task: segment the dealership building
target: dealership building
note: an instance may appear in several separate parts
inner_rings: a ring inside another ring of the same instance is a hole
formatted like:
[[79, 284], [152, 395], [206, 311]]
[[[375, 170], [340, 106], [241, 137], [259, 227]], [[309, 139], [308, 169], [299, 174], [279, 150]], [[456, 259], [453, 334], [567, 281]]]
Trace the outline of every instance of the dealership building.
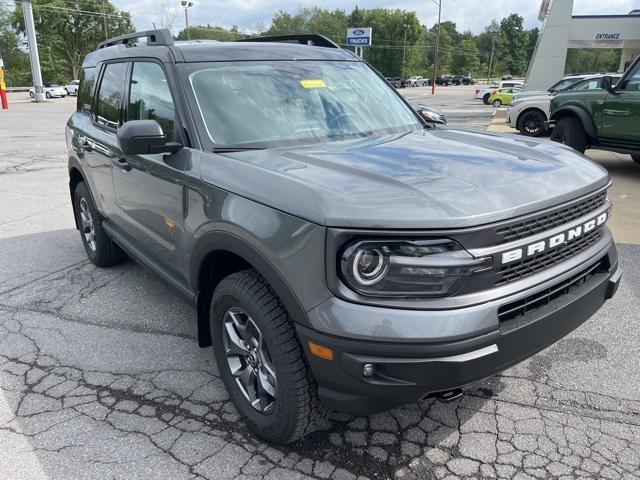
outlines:
[[525, 90], [544, 90], [564, 76], [568, 48], [616, 48], [622, 50], [619, 70], [623, 71], [640, 53], [640, 10], [635, 10], [627, 14], [613, 15], [573, 15], [573, 0], [542, 0], [538, 18], [544, 23], [529, 65]]

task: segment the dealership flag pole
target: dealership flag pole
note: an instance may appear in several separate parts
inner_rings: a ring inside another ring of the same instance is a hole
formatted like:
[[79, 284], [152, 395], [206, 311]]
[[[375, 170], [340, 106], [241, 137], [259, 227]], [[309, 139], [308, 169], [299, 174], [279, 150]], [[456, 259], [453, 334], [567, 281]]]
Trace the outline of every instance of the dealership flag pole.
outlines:
[[31, 2], [28, 0], [24, 0], [22, 3], [26, 30], [29, 47], [29, 52], [31, 64], [34, 87], [34, 98], [36, 102], [41, 102], [45, 101], [45, 97], [41, 73], [37, 42], [34, 24], [34, 21]]

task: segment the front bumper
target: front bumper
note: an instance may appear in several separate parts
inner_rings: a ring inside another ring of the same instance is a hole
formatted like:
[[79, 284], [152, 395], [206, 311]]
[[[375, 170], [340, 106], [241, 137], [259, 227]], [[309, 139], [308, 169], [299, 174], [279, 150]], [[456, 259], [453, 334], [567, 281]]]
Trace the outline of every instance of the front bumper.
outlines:
[[[598, 268], [588, 277], [553, 297], [518, 317], [498, 322], [498, 328], [469, 337], [445, 341], [422, 341], [418, 343], [361, 340], [324, 333], [298, 325], [297, 329], [319, 387], [319, 396], [332, 409], [351, 413], [368, 414], [388, 409], [401, 404], [410, 403], [435, 394], [471, 386], [531, 356], [565, 336], [583, 323], [600, 308], [603, 303], [615, 294], [621, 277], [615, 247], [612, 243], [609, 251], [598, 259], [591, 258], [587, 270], [597, 264]], [[332, 361], [319, 358], [311, 354], [308, 345], [309, 341], [331, 348], [335, 353]], [[422, 315], [422, 322], [430, 322], [430, 312], [413, 312]], [[365, 365], [372, 365], [372, 375], [364, 376]], [[577, 273], [554, 286], [562, 285], [577, 277]], [[463, 319], [465, 309], [459, 309], [450, 313], [458, 311]], [[544, 288], [553, 293], [554, 284]], [[391, 323], [392, 309], [387, 320]], [[503, 306], [513, 305], [505, 300]]]

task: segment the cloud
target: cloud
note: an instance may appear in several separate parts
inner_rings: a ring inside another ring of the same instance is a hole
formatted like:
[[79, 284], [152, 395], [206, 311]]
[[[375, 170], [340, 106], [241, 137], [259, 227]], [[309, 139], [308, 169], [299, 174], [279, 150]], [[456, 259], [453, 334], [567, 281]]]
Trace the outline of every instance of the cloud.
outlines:
[[[415, 11], [423, 24], [432, 25], [437, 21], [437, 6], [434, 0], [324, 0], [320, 2], [312, 2], [308, 0], [195, 0], [195, 6], [189, 9], [189, 24], [213, 24], [226, 27], [237, 26], [243, 31], [252, 31], [260, 23], [268, 27], [274, 14], [281, 10], [294, 13], [302, 6], [307, 7], [320, 6], [327, 9], [341, 9], [349, 11], [356, 6], [363, 8], [396, 8], [411, 11]], [[500, 19], [511, 13], [518, 13], [524, 17], [526, 28], [540, 27], [541, 23], [537, 19], [540, 0], [493, 0], [489, 2], [474, 0], [442, 0], [442, 19], [454, 21], [460, 31], [469, 30], [479, 34], [492, 19]], [[149, 29], [159, 16], [162, 3], [157, 0], [112, 0], [115, 6], [131, 13], [138, 29]], [[640, 0], [574, 0], [574, 14], [625, 14], [634, 9], [640, 9]], [[177, 31], [184, 27], [184, 17], [182, 9], [178, 9], [173, 29]], [[179, 6], [179, 0], [175, 0], [175, 4]]]

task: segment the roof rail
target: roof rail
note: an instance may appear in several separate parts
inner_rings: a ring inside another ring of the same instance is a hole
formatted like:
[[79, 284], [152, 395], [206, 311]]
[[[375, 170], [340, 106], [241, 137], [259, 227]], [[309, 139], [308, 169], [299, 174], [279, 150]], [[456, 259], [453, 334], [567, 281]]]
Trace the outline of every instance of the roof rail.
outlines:
[[275, 42], [296, 41], [301, 44], [323, 47], [340, 49], [340, 46], [325, 36], [317, 34], [292, 34], [288, 35], [265, 36], [259, 37], [252, 37], [236, 40], [236, 42]]
[[115, 45], [123, 44], [128, 45], [130, 40], [146, 37], [147, 41], [147, 45], [162, 46], [166, 46], [173, 45], [173, 37], [168, 29], [160, 29], [156, 30], [151, 30], [126, 34], [108, 39], [98, 44], [96, 49], [100, 49]]

